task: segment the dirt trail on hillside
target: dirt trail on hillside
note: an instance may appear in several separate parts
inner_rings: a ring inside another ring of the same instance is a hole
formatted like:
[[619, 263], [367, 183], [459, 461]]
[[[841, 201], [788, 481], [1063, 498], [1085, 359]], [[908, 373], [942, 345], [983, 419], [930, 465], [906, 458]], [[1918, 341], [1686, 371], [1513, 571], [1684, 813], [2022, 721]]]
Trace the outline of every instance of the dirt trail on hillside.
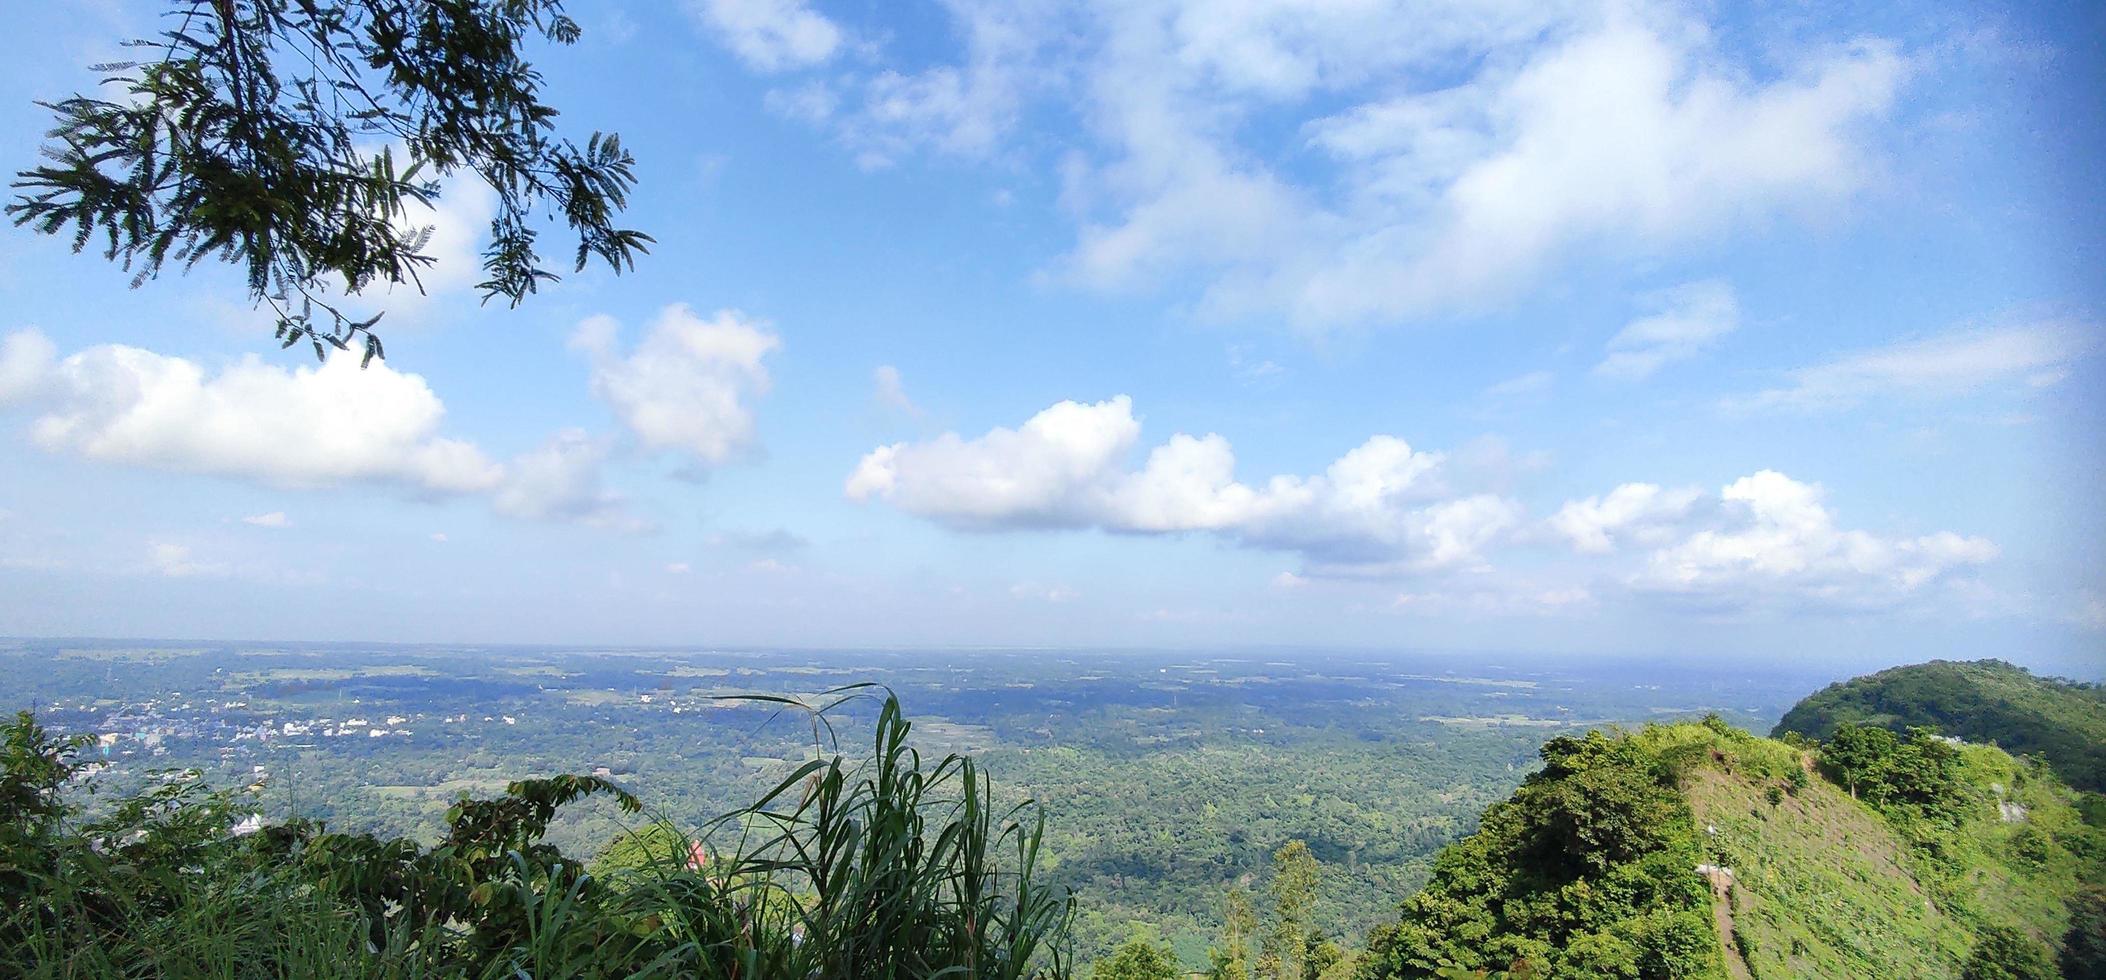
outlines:
[[1714, 921], [1720, 945], [1730, 976], [1736, 980], [1754, 980], [1753, 974], [1743, 957], [1734, 936], [1735, 927], [1732, 903], [1733, 882], [1730, 873], [1716, 871], [1705, 874], [1712, 886]]

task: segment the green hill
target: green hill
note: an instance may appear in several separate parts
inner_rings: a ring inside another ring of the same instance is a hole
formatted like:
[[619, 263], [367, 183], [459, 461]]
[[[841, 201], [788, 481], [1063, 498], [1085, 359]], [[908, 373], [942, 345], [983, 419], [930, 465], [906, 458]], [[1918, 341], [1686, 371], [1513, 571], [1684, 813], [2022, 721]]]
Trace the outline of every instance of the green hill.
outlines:
[[2106, 687], [2041, 677], [2004, 661], [1984, 660], [1971, 662], [1939, 661], [1894, 668], [1832, 685], [1802, 700], [1785, 715], [1771, 734], [1776, 738], [1790, 732], [1825, 741], [1841, 722], [1876, 725], [1898, 732], [1919, 724], [1971, 742], [1994, 743], [2017, 755], [2042, 754], [2070, 786], [2106, 793]]
[[2106, 841], [2078, 815], [2076, 795], [2045, 768], [1986, 745], [1954, 746], [1923, 731], [1909, 737], [1847, 735], [1827, 750], [1809, 751], [1710, 721], [1553, 739], [1543, 750], [1545, 766], [1507, 801], [1488, 809], [1479, 831], [1442, 852], [1426, 887], [1403, 903], [1398, 921], [1375, 932], [1360, 965], [1361, 977], [1554, 977], [1911, 978], [2055, 974], [1969, 970], [1973, 957], [2014, 959], [2048, 971], [2087, 883], [2099, 883]]

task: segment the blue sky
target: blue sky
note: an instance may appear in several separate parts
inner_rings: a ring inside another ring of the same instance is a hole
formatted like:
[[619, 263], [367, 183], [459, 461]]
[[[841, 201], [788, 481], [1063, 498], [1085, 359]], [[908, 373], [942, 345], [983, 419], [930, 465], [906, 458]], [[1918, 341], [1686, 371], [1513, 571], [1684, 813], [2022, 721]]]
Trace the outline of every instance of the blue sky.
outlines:
[[[585, 40], [541, 57], [550, 96], [576, 131], [617, 130], [641, 162], [631, 217], [659, 243], [632, 275], [576, 274], [516, 311], [479, 306], [470, 287], [488, 192], [455, 183], [437, 212], [430, 296], [382, 295], [389, 359], [368, 371], [280, 354], [223, 269], [126, 288], [122, 271], [15, 228], [0, 241], [0, 633], [406, 641], [741, 645], [1337, 646], [1868, 663], [1986, 654], [2094, 677], [2106, 661], [2106, 518], [2098, 504], [2106, 340], [2103, 14], [2093, 5], [1684, 5], [1668, 3], [1042, 2], [847, 3], [693, 0], [682, 4], [573, 4]], [[0, 147], [12, 170], [31, 164], [45, 120], [29, 101], [65, 96], [153, 20], [133, 4], [81, 2], [25, 10], [0, 62]]]

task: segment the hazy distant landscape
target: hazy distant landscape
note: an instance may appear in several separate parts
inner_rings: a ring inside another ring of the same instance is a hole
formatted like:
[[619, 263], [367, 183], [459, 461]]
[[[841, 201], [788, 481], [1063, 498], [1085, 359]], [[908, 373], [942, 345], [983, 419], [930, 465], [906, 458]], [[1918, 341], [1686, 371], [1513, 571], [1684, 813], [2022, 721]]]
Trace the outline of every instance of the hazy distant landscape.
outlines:
[[0, 48], [0, 782], [0, 977], [82, 980], [2106, 980], [2106, 179], [2106, 4], [1773, 4], [1670, 0], [907, 0], [165, 0], [13, 4]]
[[[1335, 652], [943, 651], [592, 650], [426, 646], [170, 644], [24, 640], [0, 650], [11, 696], [56, 729], [102, 734], [109, 769], [96, 778], [121, 785], [162, 767], [203, 766], [223, 786], [264, 778], [259, 807], [267, 818], [322, 817], [335, 829], [434, 838], [444, 809], [462, 794], [489, 796], [520, 775], [603, 772], [638, 792], [653, 810], [688, 826], [747, 802], [812, 754], [811, 731], [800, 717], [719, 697], [745, 693], [800, 694], [863, 681], [889, 686], [913, 713], [918, 745], [978, 755], [1004, 792], [1045, 802], [1052, 874], [1082, 894], [1081, 935], [1087, 945], [1117, 941], [1131, 919], [1157, 923], [1181, 954], [1198, 962], [1217, 929], [1222, 886], [1244, 876], [1261, 888], [1274, 849], [1304, 839], [1332, 876], [1321, 899], [1321, 926], [1356, 939], [1422, 881], [1432, 853], [1473, 828], [1479, 811], [1514, 790], [1545, 739], [1567, 729], [1717, 715], [1759, 732], [1827, 678], [1725, 667], [1704, 670], [1504, 658]], [[568, 851], [590, 854], [624, 826], [607, 808], [586, 808], [551, 834]], [[865, 750], [867, 711], [845, 715], [842, 748]]]

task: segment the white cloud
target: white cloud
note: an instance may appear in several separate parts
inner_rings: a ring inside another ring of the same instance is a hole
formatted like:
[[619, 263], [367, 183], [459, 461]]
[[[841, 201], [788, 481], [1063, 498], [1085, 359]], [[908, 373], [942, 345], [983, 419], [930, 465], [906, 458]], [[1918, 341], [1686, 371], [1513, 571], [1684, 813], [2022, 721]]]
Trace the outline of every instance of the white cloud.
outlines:
[[[432, 261], [411, 268], [412, 277], [399, 284], [376, 279], [358, 296], [347, 295], [342, 278], [326, 280], [317, 291], [317, 296], [353, 317], [385, 312], [377, 329], [385, 338], [390, 330], [407, 326], [430, 327], [438, 324], [447, 299], [468, 292], [487, 277], [482, 255], [492, 219], [498, 211], [498, 195], [492, 187], [471, 173], [442, 180], [438, 197], [429, 205], [410, 200], [393, 223], [399, 234], [425, 236], [418, 252]], [[269, 305], [238, 304], [215, 295], [202, 298], [196, 304], [200, 315], [248, 330], [270, 331], [276, 328], [276, 314]], [[399, 144], [392, 149], [398, 166], [407, 158]]]
[[30, 399], [38, 395], [49, 381], [53, 363], [57, 353], [55, 345], [39, 331], [32, 329], [17, 331], [0, 338], [0, 406]]
[[1442, 454], [1416, 451], [1401, 439], [1378, 435], [1344, 455], [1316, 477], [1277, 476], [1257, 487], [1234, 479], [1234, 457], [1227, 439], [1179, 433], [1149, 451], [1139, 470], [1127, 465], [1141, 432], [1127, 397], [1096, 403], [1059, 402], [1014, 429], [998, 428], [969, 441], [949, 432], [931, 441], [883, 446], [866, 455], [845, 484], [852, 499], [879, 499], [909, 512], [964, 529], [991, 530], [1026, 527], [1093, 528], [1136, 535], [1205, 531], [1247, 546], [1300, 553], [1320, 574], [1388, 574], [1479, 566], [1483, 549], [1520, 521], [1520, 506], [1493, 493], [1461, 494], [1449, 487]]
[[771, 379], [762, 360], [781, 345], [778, 338], [736, 310], [722, 310], [706, 321], [684, 303], [664, 307], [633, 351], [622, 355], [615, 346], [620, 325], [610, 317], [596, 316], [583, 321], [572, 335], [571, 346], [589, 353], [593, 361], [591, 389], [647, 448], [681, 451], [702, 465], [721, 464], [752, 442], [754, 422], [750, 401], [768, 393]]
[[1471, 616], [1549, 616], [1565, 614], [1594, 605], [1596, 600], [1592, 592], [1584, 587], [1564, 586], [1541, 587], [1524, 583], [1505, 583], [1472, 587], [1409, 591], [1399, 592], [1388, 605], [1391, 611], [1411, 613], [1461, 614]]
[[[1231, 5], [1178, 0], [1076, 4], [947, 2], [963, 50], [953, 63], [838, 77], [822, 107], [803, 97], [804, 117], [833, 127], [863, 162], [884, 164], [917, 147], [994, 157], [1022, 119], [1069, 112], [1087, 138], [1062, 141], [1063, 203], [1077, 221], [1077, 243], [1053, 272], [1094, 289], [1141, 287], [1199, 277], [1203, 311], [1228, 316], [1281, 314], [1307, 328], [1408, 319], [1499, 302], [1542, 281], [1556, 264], [1596, 253], [1658, 255], [1724, 231], [1761, 227], [1780, 216], [1831, 213], [1876, 176], [1878, 133], [1913, 65], [1894, 44], [1877, 38], [1798, 48], [1752, 64], [1727, 53], [1708, 26], [1665, 4], [1590, 2], [1521, 3], [1249, 0]], [[1300, 123], [1307, 148], [1326, 158], [1318, 166], [1282, 166], [1281, 123]]]
[[713, 533], [706, 538], [706, 543], [715, 548], [729, 548], [758, 552], [786, 553], [801, 550], [810, 544], [808, 539], [786, 528], [778, 527], [764, 530], [727, 530]]
[[1569, 502], [1547, 522], [1552, 529], [1569, 540], [1576, 550], [1589, 553], [1609, 553], [1618, 539], [1630, 539], [1642, 543], [1657, 543], [1679, 523], [1689, 516], [1703, 494], [1695, 488], [1665, 489], [1653, 484], [1632, 483], [1619, 486], [1606, 496]]
[[1597, 376], [1629, 381], [1644, 379], [1669, 363], [1694, 357], [1715, 345], [1719, 340], [1739, 327], [1740, 310], [1731, 285], [1719, 280], [1706, 280], [1656, 292], [1643, 301], [1655, 311], [1630, 322], [1609, 341], [1607, 356], [1593, 368]]
[[685, 575], [691, 573], [692, 569], [690, 563], [684, 562], [672, 562], [664, 565], [664, 570], [667, 574], [676, 575]]
[[[1522, 282], [1566, 250], [1593, 240], [1644, 251], [1784, 208], [1840, 200], [1867, 177], [1860, 124], [1886, 110], [1907, 66], [1890, 46], [1873, 41], [1816, 56], [1777, 82], [1753, 86], [1708, 61], [1712, 54], [1695, 45], [1692, 34], [1615, 21], [1533, 55], [1511, 78], [1477, 80], [1485, 89], [1475, 107], [1490, 153], [1406, 188], [1405, 196], [1430, 195], [1438, 230], [1424, 249], [1393, 268], [1407, 277], [1400, 286], [1364, 302], [1342, 292], [1388, 264], [1376, 257], [1358, 275], [1335, 276], [1337, 294], [1317, 293], [1346, 305], [1398, 311], [1477, 297]], [[1377, 183], [1366, 188], [1377, 197], [1394, 193]], [[1333, 285], [1321, 277], [1312, 285], [1320, 290]]]
[[1009, 592], [1013, 598], [1057, 604], [1070, 601], [1079, 597], [1080, 593], [1068, 586], [1056, 584], [1052, 585], [1044, 585], [1036, 583], [1018, 583], [1010, 588]]
[[228, 568], [223, 564], [196, 561], [189, 546], [166, 542], [156, 542], [149, 546], [146, 566], [149, 571], [167, 577], [213, 576], [225, 574]]
[[492, 505], [499, 514], [526, 519], [563, 521], [626, 532], [648, 531], [649, 525], [629, 513], [623, 498], [603, 488], [602, 469], [608, 452], [605, 443], [576, 428], [557, 432], [540, 447], [514, 458], [507, 467], [504, 479], [493, 496]]
[[141, 467], [244, 478], [279, 487], [320, 487], [352, 482], [392, 483], [422, 492], [465, 493], [489, 490], [503, 473], [472, 444], [436, 435], [445, 408], [421, 376], [396, 372], [381, 360], [362, 371], [355, 358], [332, 358], [323, 364], [286, 368], [249, 355], [215, 372], [189, 360], [122, 345], [95, 346], [53, 363], [49, 343], [33, 332], [11, 336], [0, 353], [1, 400], [18, 401], [37, 414], [30, 426], [31, 439], [44, 450]]
[[2078, 359], [2098, 348], [2099, 328], [2093, 324], [2067, 320], [2048, 320], [2017, 325], [1954, 331], [1937, 336], [1849, 354], [1790, 373], [1790, 384], [1726, 401], [1729, 409], [1747, 411], [1775, 409], [1814, 410], [1848, 407], [1870, 398], [1902, 396], [1924, 398], [1961, 396], [1994, 387], [2041, 387], [2056, 383]]
[[291, 523], [286, 514], [281, 511], [264, 513], [246, 516], [241, 519], [243, 523], [253, 526], [277, 529], [289, 527]]
[[744, 62], [755, 69], [770, 72], [811, 67], [830, 60], [843, 43], [843, 32], [836, 23], [811, 8], [804, 0], [690, 0], [686, 7]]
[[1485, 388], [1482, 394], [1484, 398], [1496, 401], [1504, 401], [1538, 397], [1547, 393], [1555, 384], [1555, 374], [1546, 370], [1537, 370], [1495, 383]]
[[1286, 373], [1286, 369], [1272, 359], [1255, 356], [1247, 344], [1230, 344], [1226, 351], [1228, 363], [1232, 374], [1240, 381], [1247, 383], [1272, 382]]
[[1395, 143], [1371, 142], [1385, 127], [1351, 112], [1311, 125], [1312, 140], [1348, 169], [1354, 210], [1320, 218], [1343, 227], [1313, 236], [1343, 261], [1322, 263], [1308, 247], [1266, 262], [1256, 289], [1225, 278], [1215, 289], [1216, 299], [1233, 310], [1280, 308], [1310, 325], [1402, 317], [1496, 301], [1509, 290], [1528, 287], [1553, 264], [1586, 247], [1651, 254], [1712, 231], [1848, 198], [1869, 176], [1862, 129], [1887, 110], [1907, 66], [1891, 45], [1869, 42], [1819, 55], [1775, 82], [1752, 85], [1695, 40], [1702, 34], [1612, 19], [1609, 23], [1531, 51], [1509, 72], [1493, 66], [1461, 88], [1368, 107], [1422, 117], [1419, 125], [1394, 128]]
[[914, 418], [922, 417], [925, 413], [906, 393], [900, 371], [893, 365], [880, 365], [872, 372], [876, 399], [881, 405]]
[[434, 532], [429, 535], [430, 540], [437, 543], [446, 543], [449, 539], [447, 534], [443, 532]]
[[772, 110], [813, 125], [829, 127], [862, 167], [879, 169], [921, 148], [968, 158], [986, 158], [998, 150], [1002, 137], [1014, 127], [1031, 93], [1054, 90], [1066, 73], [1043, 56], [1060, 35], [1055, 26], [1064, 15], [1064, 6], [1039, 0], [946, 0], [944, 7], [953, 19], [953, 33], [964, 39], [965, 53], [958, 63], [847, 73], [827, 82], [811, 82], [769, 92], [766, 102]]
[[[364, 483], [392, 486], [417, 496], [486, 495], [497, 512], [520, 518], [570, 521], [621, 530], [643, 528], [600, 483], [607, 447], [576, 430], [560, 431], [545, 445], [500, 465], [472, 443], [438, 435], [446, 408], [421, 376], [397, 372], [382, 360], [362, 369], [354, 357], [284, 368], [250, 354], [214, 372], [191, 360], [120, 345], [102, 345], [57, 360], [51, 343], [33, 330], [0, 338], [0, 406], [16, 405], [33, 414], [28, 435], [42, 449], [133, 467], [228, 477], [279, 488], [314, 489]], [[283, 527], [290, 523], [283, 512], [244, 517], [252, 526]]]
[[1960, 588], [1964, 571], [1994, 560], [2000, 552], [1990, 540], [1944, 531], [1918, 536], [1887, 536], [1839, 527], [1821, 488], [1766, 469], [1728, 484], [1719, 492], [1715, 509], [1678, 528], [1671, 522], [1687, 518], [1696, 502], [1646, 484], [1628, 484], [1607, 496], [1570, 505], [1553, 521], [1583, 551], [1605, 552], [1624, 535], [1652, 546], [1626, 583], [1639, 592], [1675, 597], [1712, 608], [1737, 609], [1769, 603], [1849, 610], [1891, 608], [1945, 582]]
[[414, 299], [405, 307], [402, 290], [416, 296], [420, 285], [423, 297], [431, 298], [469, 289], [486, 278], [482, 255], [484, 239], [497, 212], [498, 197], [494, 189], [475, 176], [464, 176], [446, 181], [434, 206], [411, 203], [402, 222], [406, 227], [430, 230], [422, 252], [434, 261], [416, 270], [416, 283], [403, 287], [387, 304], [390, 319], [400, 319], [406, 310], [414, 310], [418, 304]]

